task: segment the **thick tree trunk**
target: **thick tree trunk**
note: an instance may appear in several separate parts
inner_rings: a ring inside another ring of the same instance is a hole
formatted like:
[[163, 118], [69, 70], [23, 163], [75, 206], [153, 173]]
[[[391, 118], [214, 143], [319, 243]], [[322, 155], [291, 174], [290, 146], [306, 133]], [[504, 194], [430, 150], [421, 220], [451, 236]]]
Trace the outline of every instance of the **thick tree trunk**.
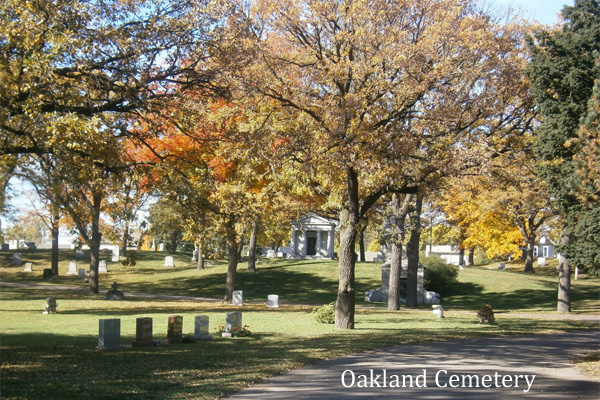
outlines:
[[59, 276], [59, 271], [58, 267], [59, 265], [59, 229], [58, 220], [54, 220], [51, 232], [52, 242], [51, 265], [52, 272], [53, 276]]
[[239, 249], [238, 248], [239, 244], [233, 219], [229, 219], [226, 225], [227, 237], [228, 261], [228, 267], [226, 281], [226, 287], [224, 301], [231, 302], [236, 281], [237, 267], [239, 261], [238, 254]]
[[366, 261], [364, 233], [366, 229], [366, 224], [365, 226], [361, 228], [358, 232], [359, 240], [359, 259], [362, 263]]
[[459, 266], [463, 266], [465, 265], [465, 261], [464, 256], [465, 252], [463, 247], [460, 247], [459, 250]]
[[90, 252], [90, 264], [89, 287], [90, 292], [97, 294], [99, 291], [99, 275], [98, 275], [100, 256], [100, 247], [102, 235], [100, 231], [100, 220], [101, 204], [103, 196], [100, 194], [93, 194], [92, 201], [93, 204], [92, 209], [91, 238], [89, 242]]
[[247, 267], [249, 272], [256, 272], [256, 252], [257, 236], [259, 227], [259, 223], [258, 218], [253, 220], [252, 225], [249, 242], [249, 253]]
[[402, 264], [402, 245], [405, 235], [405, 221], [412, 195], [405, 195], [402, 202], [397, 194], [393, 194], [391, 204], [393, 221], [392, 222], [391, 258], [390, 263], [389, 289], [388, 292], [388, 310], [400, 310], [401, 286]]
[[410, 237], [407, 246], [407, 258], [408, 262], [407, 273], [407, 284], [406, 303], [407, 307], [417, 307], [418, 290], [417, 286], [418, 282], [419, 247], [420, 245], [421, 225], [420, 223], [423, 200], [423, 195], [419, 193], [416, 195], [415, 204], [409, 212], [410, 224]]
[[356, 260], [355, 245], [359, 220], [358, 179], [356, 172], [348, 167], [347, 172], [348, 197], [345, 206], [340, 212], [340, 237], [339, 260], [339, 280], [338, 293], [335, 312], [335, 324], [337, 329], [354, 329], [355, 303], [355, 264]]
[[125, 227], [121, 245], [121, 253], [124, 254], [126, 253], [129, 241], [129, 223], [127, 220]]
[[[571, 269], [569, 260], [562, 254], [558, 254], [559, 263], [558, 267], [559, 271], [558, 300], [557, 305], [557, 311], [560, 313], [566, 313], [571, 312], [570, 295], [570, 277]], [[571, 234], [565, 226], [562, 233], [560, 242], [562, 246], [568, 246], [571, 242]]]
[[198, 250], [197, 269], [201, 270], [205, 269], [203, 254], [203, 235], [199, 233], [198, 240]]
[[533, 257], [536, 236], [535, 233], [532, 233], [526, 237], [525, 236], [526, 242], [526, 255], [525, 261], [524, 272], [534, 273], [533, 263], [534, 261], [534, 255]]
[[172, 253], [176, 253], [177, 249], [178, 239], [178, 232], [176, 231], [171, 234], [171, 245], [170, 252]]

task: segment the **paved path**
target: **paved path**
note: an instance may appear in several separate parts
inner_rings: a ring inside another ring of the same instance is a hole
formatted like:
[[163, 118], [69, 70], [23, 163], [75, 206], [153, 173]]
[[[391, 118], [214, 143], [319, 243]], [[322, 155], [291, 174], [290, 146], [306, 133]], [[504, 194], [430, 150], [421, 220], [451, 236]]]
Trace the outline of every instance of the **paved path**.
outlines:
[[[598, 330], [585, 332], [500, 338], [487, 338], [459, 341], [440, 342], [390, 348], [328, 360], [269, 379], [262, 383], [233, 394], [230, 399], [394, 399], [474, 399], [497, 400], [512, 398], [535, 399], [600, 399], [600, 382], [579, 374], [574, 368], [572, 361], [577, 355], [600, 349], [600, 338]], [[410, 376], [414, 381], [410, 388]]]

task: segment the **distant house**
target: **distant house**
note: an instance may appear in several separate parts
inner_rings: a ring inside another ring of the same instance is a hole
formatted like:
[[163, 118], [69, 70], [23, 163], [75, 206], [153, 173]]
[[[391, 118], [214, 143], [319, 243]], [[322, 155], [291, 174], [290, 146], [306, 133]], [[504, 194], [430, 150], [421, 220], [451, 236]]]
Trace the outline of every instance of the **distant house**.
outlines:
[[445, 245], [433, 246], [428, 245], [426, 248], [426, 257], [429, 257], [431, 255], [436, 255], [444, 259], [447, 264], [455, 265], [459, 265], [460, 261], [460, 251], [458, 246]]
[[335, 235], [339, 222], [338, 220], [326, 218], [313, 213], [309, 213], [302, 217], [296, 220], [291, 223], [291, 242], [290, 247], [292, 257], [303, 258], [334, 258], [334, 247]]
[[533, 256], [539, 258], [555, 258], [555, 248], [553, 244], [547, 241], [546, 237], [541, 237], [538, 243], [534, 247], [533, 252]]

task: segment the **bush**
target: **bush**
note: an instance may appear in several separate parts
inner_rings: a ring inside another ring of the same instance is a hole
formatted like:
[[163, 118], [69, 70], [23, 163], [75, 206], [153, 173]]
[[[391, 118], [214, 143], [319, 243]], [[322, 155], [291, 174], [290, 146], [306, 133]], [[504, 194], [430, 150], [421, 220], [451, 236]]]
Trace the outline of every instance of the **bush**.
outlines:
[[424, 267], [424, 287], [428, 290], [436, 292], [443, 296], [450, 294], [458, 282], [458, 267], [452, 265], [446, 264], [442, 258], [437, 256], [431, 256], [421, 260]]
[[132, 267], [136, 265], [137, 263], [137, 251], [130, 250], [125, 252], [125, 260], [121, 260], [121, 264], [126, 267]]
[[315, 318], [318, 322], [322, 323], [335, 324], [335, 302], [333, 302], [328, 304], [321, 307], [315, 307], [312, 312], [315, 316]]

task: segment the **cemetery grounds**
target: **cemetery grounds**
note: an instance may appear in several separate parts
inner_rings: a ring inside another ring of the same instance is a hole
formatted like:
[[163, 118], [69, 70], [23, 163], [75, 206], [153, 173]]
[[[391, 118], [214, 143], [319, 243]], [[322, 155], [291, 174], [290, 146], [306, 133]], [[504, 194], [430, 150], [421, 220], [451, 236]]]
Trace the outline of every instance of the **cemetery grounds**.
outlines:
[[[488, 266], [472, 267], [460, 271], [458, 284], [453, 293], [442, 298], [446, 319], [437, 319], [429, 305], [397, 311], [387, 311], [384, 304], [363, 302], [363, 293], [380, 285], [380, 263], [358, 263], [356, 269], [357, 306], [355, 330], [339, 331], [332, 325], [318, 323], [311, 312], [314, 307], [335, 301], [337, 289], [337, 263], [332, 261], [286, 260], [261, 260], [255, 273], [247, 272], [244, 263], [239, 264], [236, 289], [243, 290], [245, 303], [240, 307], [223, 303], [226, 261], [209, 261], [205, 270], [197, 270], [189, 255], [176, 254], [173, 268], [164, 268], [164, 252], [139, 252], [136, 267], [125, 267], [115, 262], [107, 262], [108, 272], [100, 275], [101, 294], [90, 294], [77, 275], [65, 275], [70, 261], [78, 261], [80, 267], [88, 268], [89, 259], [75, 260], [72, 250], [60, 253], [60, 276], [48, 282], [42, 280], [42, 270], [50, 265], [50, 251], [23, 251], [23, 262], [32, 262], [32, 272], [23, 272], [23, 266], [10, 265], [11, 252], [0, 253], [0, 281], [24, 286], [0, 286], [0, 352], [1, 364], [0, 399], [210, 399], [218, 398], [265, 378], [327, 358], [390, 346], [451, 339], [563, 332], [597, 328], [600, 315], [599, 280], [583, 275], [572, 281], [572, 313], [567, 316], [556, 315], [556, 265], [551, 259], [547, 266], [536, 268], [535, 275], [522, 273], [523, 264], [508, 264], [506, 271], [490, 270]], [[168, 320], [171, 315], [183, 316], [183, 343], [146, 347], [131, 347], [136, 333], [136, 317], [153, 317], [153, 334], [156, 341], [166, 337]], [[215, 334], [225, 322], [225, 314], [231, 311], [241, 311], [251, 336], [229, 338], [215, 337], [208, 341], [192, 341], [196, 315], [209, 315], [209, 329]], [[120, 318], [122, 351], [97, 351], [99, 319]], [[598, 351], [573, 360], [595, 377], [600, 377]], [[480, 324], [475, 312], [484, 304], [490, 304], [496, 314], [496, 324]], [[116, 281], [127, 296], [123, 300], [103, 300], [103, 294]], [[46, 297], [56, 297], [58, 314], [43, 314]], [[268, 294], [279, 294], [280, 308], [266, 308]], [[74, 290], [53, 290], [57, 284]], [[201, 297], [212, 301], [168, 296]], [[591, 342], [590, 349], [598, 349]]]

